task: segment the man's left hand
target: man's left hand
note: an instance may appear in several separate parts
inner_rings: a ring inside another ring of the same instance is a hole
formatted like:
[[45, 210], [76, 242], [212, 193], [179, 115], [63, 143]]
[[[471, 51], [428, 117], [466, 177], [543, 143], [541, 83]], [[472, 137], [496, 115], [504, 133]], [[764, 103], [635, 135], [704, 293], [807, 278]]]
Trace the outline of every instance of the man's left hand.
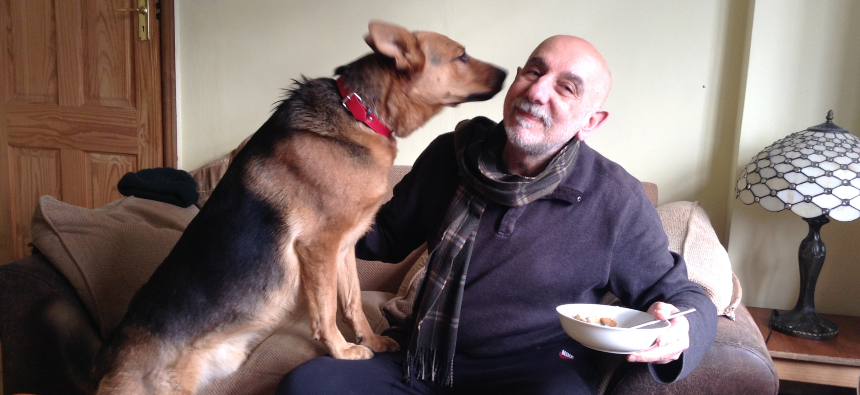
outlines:
[[[630, 362], [645, 362], [663, 364], [671, 362], [676, 360], [680, 357], [681, 353], [689, 348], [689, 323], [685, 316], [680, 316], [669, 321], [671, 325], [663, 334], [656, 339], [655, 343], [651, 348], [628, 355], [627, 360]], [[669, 315], [681, 311], [673, 305], [662, 302], [654, 302], [647, 311], [657, 319], [665, 320]]]

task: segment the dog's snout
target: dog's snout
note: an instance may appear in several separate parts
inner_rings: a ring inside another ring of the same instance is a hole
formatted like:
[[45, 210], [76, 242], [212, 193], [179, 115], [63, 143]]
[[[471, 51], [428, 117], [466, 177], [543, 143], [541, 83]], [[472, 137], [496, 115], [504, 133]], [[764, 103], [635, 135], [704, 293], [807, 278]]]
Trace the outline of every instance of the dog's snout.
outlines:
[[483, 81], [483, 85], [489, 89], [489, 91], [470, 94], [464, 101], [466, 102], [477, 101], [483, 101], [488, 100], [497, 94], [502, 88], [505, 79], [507, 75], [506, 71], [493, 65], [485, 64], [489, 69], [485, 72], [486, 77]]
[[496, 93], [498, 93], [499, 89], [496, 89], [496, 90], [489, 92], [473, 94], [470, 95], [463, 101], [466, 102], [483, 101], [488, 100], [495, 96]]
[[496, 92], [500, 91], [507, 74], [508, 73], [504, 70], [497, 67], [495, 69], [495, 76], [488, 81], [488, 86], [492, 86]]

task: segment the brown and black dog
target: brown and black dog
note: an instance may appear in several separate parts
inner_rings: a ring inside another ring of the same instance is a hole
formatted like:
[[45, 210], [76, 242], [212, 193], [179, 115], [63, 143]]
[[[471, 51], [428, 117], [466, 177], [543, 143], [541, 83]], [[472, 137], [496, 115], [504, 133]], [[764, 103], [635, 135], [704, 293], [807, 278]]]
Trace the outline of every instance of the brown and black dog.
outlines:
[[[384, 136], [356, 118], [371, 117], [367, 122], [383, 123], [381, 133], [388, 129], [397, 137], [406, 137], [445, 107], [465, 102], [489, 99], [501, 89], [506, 72], [466, 55], [463, 46], [438, 33], [410, 32], [398, 26], [371, 21], [366, 40], [374, 52], [336, 70], [344, 89], [359, 95], [367, 113], [354, 116], [334, 79], [327, 78], [298, 80], [268, 120], [244, 146], [201, 211], [189, 225], [170, 254], [135, 295], [122, 322], [99, 349], [89, 383], [100, 394], [192, 394], [205, 383], [235, 371], [258, 342], [277, 328], [301, 300], [306, 300], [313, 336], [324, 343], [333, 358], [366, 360], [376, 352], [396, 350], [396, 341], [373, 333], [362, 310], [353, 245], [368, 230], [387, 190], [388, 174], [397, 151], [393, 136]], [[347, 342], [335, 325], [339, 301], [346, 322], [354, 328], [358, 345]]]

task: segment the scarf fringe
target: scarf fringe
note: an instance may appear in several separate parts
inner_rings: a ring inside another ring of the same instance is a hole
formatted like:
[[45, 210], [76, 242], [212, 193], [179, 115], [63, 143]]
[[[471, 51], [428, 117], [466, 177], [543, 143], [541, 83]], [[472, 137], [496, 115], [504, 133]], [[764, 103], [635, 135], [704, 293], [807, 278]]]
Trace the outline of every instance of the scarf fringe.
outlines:
[[404, 381], [409, 382], [414, 378], [425, 381], [429, 381], [439, 386], [453, 387], [453, 355], [449, 358], [437, 358], [438, 354], [437, 350], [428, 348], [417, 348], [414, 353], [410, 350], [407, 354], [404, 367], [405, 373]]

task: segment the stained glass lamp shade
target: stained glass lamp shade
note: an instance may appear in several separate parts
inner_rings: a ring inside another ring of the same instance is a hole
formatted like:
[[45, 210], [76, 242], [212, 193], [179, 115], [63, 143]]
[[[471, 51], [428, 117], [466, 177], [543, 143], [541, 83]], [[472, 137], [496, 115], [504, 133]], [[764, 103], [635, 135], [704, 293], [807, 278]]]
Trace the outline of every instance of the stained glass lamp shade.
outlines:
[[814, 308], [814, 297], [815, 285], [825, 257], [825, 247], [820, 238], [820, 227], [829, 222], [828, 217], [840, 221], [852, 221], [860, 217], [860, 139], [833, 123], [833, 115], [831, 110], [827, 115], [826, 122], [792, 134], [765, 148], [750, 161], [737, 183], [737, 198], [747, 205], [757, 203], [767, 210], [774, 212], [790, 210], [808, 222], [810, 229], [808, 236], [801, 242], [799, 255], [801, 286], [798, 302], [794, 309], [771, 318], [772, 329], [794, 336], [812, 339], [829, 339], [837, 336], [838, 330], [835, 324], [817, 315]]

